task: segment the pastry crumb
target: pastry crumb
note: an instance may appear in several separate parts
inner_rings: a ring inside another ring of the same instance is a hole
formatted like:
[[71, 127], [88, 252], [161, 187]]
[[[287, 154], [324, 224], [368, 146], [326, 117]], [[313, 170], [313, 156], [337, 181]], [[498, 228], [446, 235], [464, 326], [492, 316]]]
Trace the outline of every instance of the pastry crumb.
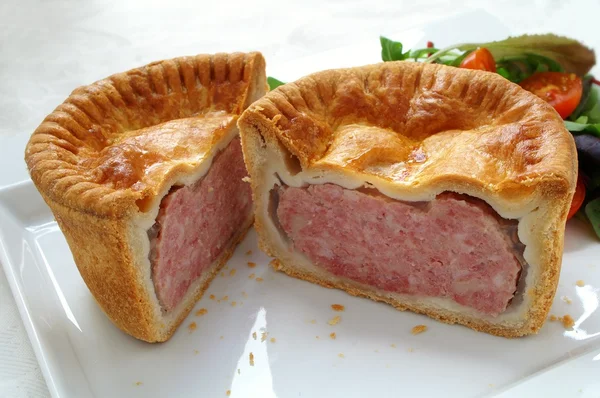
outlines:
[[575, 324], [575, 322], [571, 316], [567, 314], [562, 317], [561, 321], [565, 329], [572, 329]]
[[231, 390], [227, 390], [226, 393], [227, 396], [230, 396], [231, 394]]
[[241, 294], [242, 294], [242, 297], [247, 298], [247, 294], [244, 290]]
[[257, 338], [257, 334], [258, 333], [254, 332], [252, 334], [253, 339], [256, 340]]
[[270, 340], [271, 343], [275, 343], [276, 341], [276, 340], [273, 336]]
[[229, 297], [227, 295], [221, 298], [223, 299], [220, 300], [224, 301], [228, 301]]
[[321, 339], [320, 338], [318, 335], [314, 337], [317, 339]]
[[202, 316], [206, 314], [207, 313], [207, 309], [205, 308], [201, 308], [195, 312], [195, 315], [198, 316]]
[[235, 269], [231, 269], [229, 273], [230, 276], [234, 276], [236, 273], [236, 269], [234, 268]]
[[248, 250], [246, 253], [246, 255], [251, 255], [253, 253], [252, 250]]
[[328, 322], [329, 325], [333, 326], [337, 324], [341, 321], [341, 317], [339, 315], [337, 316], [336, 316], [330, 320]]
[[277, 268], [277, 264], [278, 264], [276, 259], [272, 259], [269, 263], [269, 265], [273, 267], [273, 268]]
[[188, 325], [188, 328], [191, 333], [192, 332], [196, 330], [197, 329], [197, 325], [196, 322], [193, 322]]
[[261, 335], [261, 342], [263, 342], [267, 339], [268, 333], [269, 332], [262, 332]]
[[567, 296], [563, 296], [562, 295], [561, 300], [568, 304], [572, 304], [572, 300]]
[[222, 335], [221, 334], [220, 339], [224, 339], [224, 336]]
[[338, 356], [338, 357], [342, 358], [346, 358], [345, 357], [343, 353], [339, 353]]
[[250, 352], [249, 357], [249, 362], [250, 366], [254, 366], [254, 356], [252, 352]]
[[426, 325], [417, 325], [411, 329], [411, 334], [416, 335], [420, 334], [428, 330]]
[[410, 347], [406, 350], [409, 352], [414, 352], [414, 348]]
[[198, 355], [199, 354], [199, 350], [195, 349], [193, 350], [194, 354], [194, 355]]
[[263, 278], [259, 277], [257, 279], [256, 277], [256, 282], [262, 282], [263, 280]]
[[253, 273], [251, 274], [250, 274], [248, 278], [250, 279], [254, 279], [255, 278], [255, 274]]
[[334, 311], [339, 312], [341, 312], [345, 310], [345, 307], [343, 305], [339, 304], [332, 304], [331, 307]]
[[247, 262], [248, 267], [251, 268], [252, 268], [256, 267], [256, 263], [252, 262]]
[[140, 386], [144, 384], [140, 381], [139, 381], [135, 382], [136, 387], [137, 386]]
[[396, 348], [396, 344], [391, 344], [390, 347], [392, 348]]
[[583, 287], [585, 286], [585, 282], [582, 280], [578, 280], [577, 279], [576, 284], [579, 287]]
[[330, 333], [330, 338], [334, 340], [337, 338], [335, 337], [337, 337], [335, 332], [331, 332], [333, 333]]
[[311, 324], [316, 324], [316, 321], [317, 320], [313, 319], [309, 321]]
[[235, 307], [237, 304], [237, 302], [235, 301], [233, 301], [230, 303], [232, 307]]
[[214, 294], [212, 294], [208, 297], [212, 300], [215, 300], [216, 298]]
[[491, 383], [487, 385], [490, 387], [491, 388], [495, 387], [494, 386], [494, 384]]
[[221, 277], [225, 277], [225, 275], [223, 271], [221, 271], [220, 274]]
[[561, 317], [558, 317], [554, 315], [550, 315], [549, 320], [552, 321], [557, 321], [561, 322], [564, 328], [567, 329], [571, 329], [575, 325], [575, 321], [574, 320], [570, 315], [567, 314]]

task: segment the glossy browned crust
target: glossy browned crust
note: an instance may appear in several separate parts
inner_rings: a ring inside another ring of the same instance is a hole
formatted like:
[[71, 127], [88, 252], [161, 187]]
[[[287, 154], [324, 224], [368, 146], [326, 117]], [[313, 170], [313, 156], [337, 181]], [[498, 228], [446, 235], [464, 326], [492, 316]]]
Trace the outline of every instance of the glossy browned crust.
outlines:
[[[245, 160], [251, 177], [256, 213], [255, 224], [263, 250], [280, 260], [278, 268], [294, 276], [326, 285], [332, 285], [325, 276], [316, 277], [303, 272], [301, 267], [281, 260], [286, 254], [271, 241], [262, 210], [269, 198], [265, 193], [264, 171], [269, 163], [265, 148], [276, 148], [282, 156], [296, 158], [303, 171], [314, 170], [365, 179], [377, 179], [382, 186], [407, 194], [452, 191], [469, 194], [514, 209], [534, 202], [539, 206], [529, 238], [539, 247], [539, 276], [527, 290], [531, 303], [524, 318], [510, 325], [497, 326], [492, 323], [429, 310], [426, 306], [416, 306], [383, 298], [355, 284], [344, 284], [335, 286], [350, 293], [388, 302], [397, 308], [408, 309], [448, 322], [462, 324], [478, 330], [506, 337], [515, 337], [537, 332], [543, 324], [552, 303], [559, 277], [566, 217], [576, 182], [577, 156], [573, 139], [556, 112], [542, 100], [495, 74], [449, 67], [408, 62], [393, 62], [354, 68], [319, 72], [278, 88], [250, 106], [239, 121]], [[426, 161], [417, 161], [415, 153], [425, 153]], [[405, 165], [398, 171], [397, 164]]]
[[[153, 199], [179, 176], [190, 174], [197, 165], [186, 160], [170, 159], [172, 167], [146, 181], [144, 189], [137, 189], [134, 183], [122, 185], [118, 178], [110, 179], [97, 172], [94, 162], [116, 143], [140, 129], [152, 129], [172, 120], [213, 113], [231, 115], [232, 122], [216, 129], [220, 136], [201, 136], [188, 144], [207, 153], [212, 150], [221, 136], [232, 129], [239, 114], [252, 102], [263, 95], [267, 89], [264, 59], [260, 53], [201, 55], [157, 62], [76, 89], [34, 132], [26, 148], [25, 158], [33, 181], [54, 214], [59, 225], [66, 238], [80, 273], [101, 308], [118, 327], [136, 338], [150, 342], [164, 341], [169, 338], [200, 297], [216, 273], [225, 263], [251, 224], [251, 219], [242, 227], [230, 246], [217, 261], [212, 272], [185, 305], [172, 324], [165, 327], [153, 288], [148, 287], [150, 269], [146, 266], [142, 240], [146, 238], [143, 231], [140, 237], [139, 222], [148, 210], [144, 203]], [[139, 164], [127, 163], [135, 172], [134, 177], [144, 176], [153, 163], [148, 161]]]
[[[115, 180], [97, 170], [93, 161], [103, 155], [103, 150], [110, 147], [130, 132], [158, 125], [173, 120], [221, 111], [227, 114], [238, 115], [251, 103], [266, 92], [265, 61], [260, 53], [235, 53], [231, 54], [200, 55], [156, 62], [127, 72], [116, 74], [87, 86], [78, 88], [42, 122], [33, 134], [26, 148], [25, 158], [31, 177], [37, 188], [53, 201], [74, 209], [102, 217], [120, 218], [138, 211], [136, 204], [142, 202], [156, 192], [152, 189], [137, 190], [129, 187], [123, 190]], [[159, 159], [140, 159], [138, 164], [133, 164], [131, 168], [135, 176], [140, 175]], [[181, 166], [168, 171], [170, 178], [172, 174], [183, 174], [187, 171]], [[202, 151], [212, 146], [212, 139], [206, 139]], [[162, 181], [159, 176], [153, 183], [157, 186]]]

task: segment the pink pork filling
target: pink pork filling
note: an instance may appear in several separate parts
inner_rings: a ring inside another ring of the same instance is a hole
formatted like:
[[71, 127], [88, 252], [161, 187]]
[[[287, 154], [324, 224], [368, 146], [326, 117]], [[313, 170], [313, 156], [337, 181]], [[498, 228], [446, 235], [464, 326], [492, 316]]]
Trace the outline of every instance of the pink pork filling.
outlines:
[[496, 317], [506, 309], [515, 293], [521, 269], [523, 246], [516, 236], [516, 221], [502, 219], [486, 202], [468, 196], [451, 193], [440, 194], [434, 201], [413, 203], [393, 200], [372, 189], [349, 190], [333, 184], [311, 185], [307, 188], [283, 187], [278, 191], [279, 201], [276, 212], [279, 224], [293, 244], [294, 248], [304, 254], [311, 262], [337, 276], [347, 278], [384, 291], [412, 295], [449, 298], [458, 303]]
[[240, 140], [235, 138], [221, 153], [216, 156], [208, 173], [198, 182], [190, 186], [176, 187], [162, 200], [156, 223], [149, 232], [151, 243], [150, 259], [152, 264], [152, 275], [157, 295], [164, 309], [168, 311], [176, 307], [181, 301], [191, 284], [205, 272], [230, 244], [232, 239], [250, 216], [252, 206], [251, 189], [248, 183], [241, 181], [247, 174], [242, 155]]

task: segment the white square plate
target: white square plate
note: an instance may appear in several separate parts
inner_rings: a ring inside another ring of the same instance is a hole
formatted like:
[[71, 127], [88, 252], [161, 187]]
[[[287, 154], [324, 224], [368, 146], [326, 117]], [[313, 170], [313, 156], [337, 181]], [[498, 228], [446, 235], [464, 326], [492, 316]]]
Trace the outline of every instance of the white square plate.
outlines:
[[[342, 292], [326, 289], [279, 274], [267, 266], [269, 259], [257, 249], [255, 233], [251, 232], [230, 261], [222, 276], [216, 278], [203, 298], [170, 341], [153, 345], [140, 342], [118, 331], [102, 313], [78, 273], [66, 243], [51, 214], [30, 181], [0, 189], [0, 257], [52, 396], [59, 397], [225, 396], [229, 389], [232, 397], [278, 397], [455, 396], [466, 397], [502, 393], [508, 396], [572, 396], [582, 392], [600, 395], [600, 386], [594, 375], [600, 373], [600, 313], [597, 309], [600, 283], [600, 269], [595, 268], [600, 258], [600, 245], [590, 228], [578, 219], [568, 222], [561, 280], [551, 313], [559, 316], [570, 314], [575, 320], [575, 328], [566, 331], [559, 322], [548, 322], [537, 336], [510, 340], [491, 336], [459, 326], [449, 326], [416, 314], [398, 312], [389, 306], [350, 296]], [[432, 25], [400, 32], [392, 37], [411, 47], [430, 39], [445, 44], [476, 38], [482, 40], [501, 39], [509, 34], [497, 20], [484, 12], [453, 17]], [[315, 70], [379, 62], [378, 38], [369, 41], [299, 59], [291, 63], [270, 65], [269, 73], [285, 81]], [[415, 336], [409, 332], [417, 324], [428, 325], [428, 332]], [[336, 303], [345, 305], [345, 312], [334, 314], [329, 305]], [[326, 322], [338, 314], [342, 321], [333, 327]], [[20, 148], [2, 148], [2, 152], [23, 152]], [[200, 307], [208, 310], [204, 316], [193, 315]], [[196, 331], [188, 328], [195, 321]], [[250, 269], [247, 262], [258, 264]]]

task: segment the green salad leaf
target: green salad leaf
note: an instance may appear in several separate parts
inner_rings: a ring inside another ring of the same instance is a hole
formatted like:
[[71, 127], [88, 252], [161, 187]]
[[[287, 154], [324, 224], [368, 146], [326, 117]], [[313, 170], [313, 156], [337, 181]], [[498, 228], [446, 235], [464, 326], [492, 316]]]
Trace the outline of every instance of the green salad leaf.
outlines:
[[285, 84], [285, 83], [273, 77], [269, 76], [267, 79], [267, 82], [270, 90], [273, 90], [281, 85]]
[[588, 203], [585, 207], [585, 213], [587, 217], [591, 223], [594, 230], [597, 236], [600, 237], [600, 198], [596, 198]]
[[403, 53], [403, 47], [402, 43], [395, 41], [389, 39], [383, 36], [380, 36], [381, 50], [381, 56], [383, 61], [394, 61], [403, 60], [415, 57], [410, 57], [410, 52]]
[[582, 81], [583, 87], [582, 98], [578, 106], [568, 120], [565, 120], [565, 127], [575, 135], [582, 134], [591, 134], [600, 137], [600, 92], [596, 86], [592, 85], [592, 76], [585, 76]]
[[445, 48], [433, 54], [424, 62], [433, 62], [450, 51], [472, 51], [481, 47], [487, 48], [498, 62], [516, 57], [528, 62], [537, 60], [537, 64], [541, 61], [549, 66], [549, 70], [562, 70], [582, 76], [589, 72], [595, 63], [595, 56], [594, 51], [584, 46], [576, 40], [552, 34], [542, 35], [525, 35], [513, 37], [503, 40], [484, 43], [464, 43]]

